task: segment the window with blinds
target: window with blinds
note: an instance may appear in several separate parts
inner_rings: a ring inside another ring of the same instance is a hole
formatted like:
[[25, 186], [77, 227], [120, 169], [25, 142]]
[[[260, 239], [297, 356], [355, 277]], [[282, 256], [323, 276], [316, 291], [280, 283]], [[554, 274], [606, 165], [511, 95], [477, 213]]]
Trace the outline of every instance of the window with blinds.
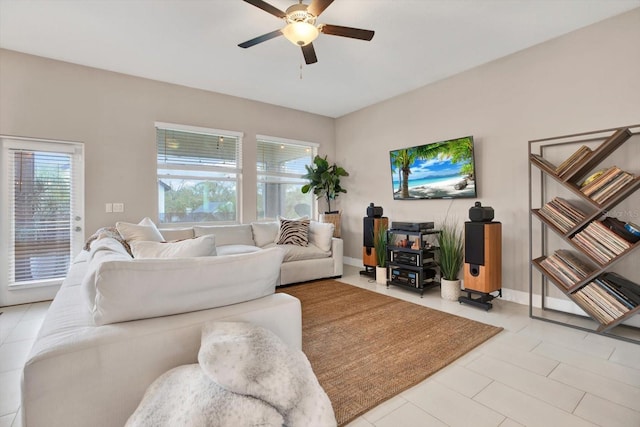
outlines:
[[241, 153], [242, 133], [160, 123], [156, 123], [158, 194], [159, 222], [165, 223], [236, 222], [240, 219], [238, 205], [242, 168]]
[[314, 206], [312, 194], [303, 194], [301, 189], [306, 182], [300, 177], [306, 173], [305, 165], [310, 165], [317, 151], [317, 144], [282, 139], [259, 135], [257, 139], [257, 219], [275, 219], [279, 216], [290, 218], [305, 216], [313, 217]]
[[3, 154], [7, 166], [6, 185], [5, 189], [9, 202], [8, 233], [10, 237], [8, 251], [8, 285], [15, 286], [57, 284], [65, 277], [73, 255], [79, 252], [83, 240], [81, 208], [81, 173], [82, 151], [76, 143], [67, 145], [56, 143], [21, 141], [3, 141]]

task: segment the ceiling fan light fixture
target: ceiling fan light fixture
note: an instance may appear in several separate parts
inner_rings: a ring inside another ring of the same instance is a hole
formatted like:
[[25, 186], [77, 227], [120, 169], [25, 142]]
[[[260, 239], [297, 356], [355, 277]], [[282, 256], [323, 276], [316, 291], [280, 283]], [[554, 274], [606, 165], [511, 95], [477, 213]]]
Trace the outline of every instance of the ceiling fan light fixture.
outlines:
[[293, 22], [286, 25], [282, 30], [284, 36], [295, 45], [300, 46], [305, 46], [313, 42], [319, 36], [319, 31], [317, 27], [307, 22]]

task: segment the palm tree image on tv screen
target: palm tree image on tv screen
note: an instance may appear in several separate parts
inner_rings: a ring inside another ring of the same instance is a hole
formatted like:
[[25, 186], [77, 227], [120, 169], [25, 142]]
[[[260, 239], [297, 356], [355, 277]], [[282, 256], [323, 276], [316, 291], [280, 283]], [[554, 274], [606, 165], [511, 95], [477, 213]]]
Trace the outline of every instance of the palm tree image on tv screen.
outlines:
[[474, 143], [472, 135], [466, 137], [390, 151], [390, 162], [394, 200], [400, 200], [454, 198], [473, 198], [477, 196], [474, 157]]

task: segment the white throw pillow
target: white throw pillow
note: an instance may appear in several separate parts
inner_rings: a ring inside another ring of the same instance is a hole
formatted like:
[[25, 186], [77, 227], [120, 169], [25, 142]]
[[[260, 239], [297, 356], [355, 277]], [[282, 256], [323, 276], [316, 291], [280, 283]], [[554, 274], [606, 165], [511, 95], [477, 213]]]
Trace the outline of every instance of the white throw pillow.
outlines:
[[217, 255], [221, 256], [230, 255], [234, 255], [255, 252], [262, 250], [258, 247], [253, 245], [239, 245], [223, 245], [216, 248]]
[[165, 241], [175, 241], [180, 240], [193, 239], [195, 236], [193, 227], [187, 227], [185, 228], [181, 228], [161, 229], [159, 230], [164, 238]]
[[269, 244], [274, 243], [277, 237], [279, 228], [279, 222], [273, 221], [271, 222], [255, 222], [251, 223], [253, 234], [253, 238], [255, 242], [256, 246], [263, 247]]
[[332, 239], [334, 231], [335, 226], [331, 223], [324, 223], [313, 221], [311, 221], [309, 227], [309, 242], [317, 246], [322, 250], [326, 252], [331, 250], [332, 243]]
[[133, 241], [130, 244], [134, 258], [139, 259], [164, 258], [184, 258], [208, 256], [216, 256], [215, 235], [207, 235], [196, 238], [174, 242]]
[[116, 222], [116, 228], [124, 240], [128, 242], [135, 241], [150, 241], [163, 242], [164, 238], [156, 226], [150, 218], [146, 217], [137, 224], [135, 224], [124, 222]]

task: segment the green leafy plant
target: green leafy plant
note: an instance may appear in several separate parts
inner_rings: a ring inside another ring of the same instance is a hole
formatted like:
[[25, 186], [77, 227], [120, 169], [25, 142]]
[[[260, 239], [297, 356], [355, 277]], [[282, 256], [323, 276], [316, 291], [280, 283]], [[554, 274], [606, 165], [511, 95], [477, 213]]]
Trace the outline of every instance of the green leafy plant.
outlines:
[[326, 198], [328, 209], [327, 213], [332, 213], [331, 208], [331, 201], [338, 197], [340, 193], [345, 193], [348, 191], [342, 187], [340, 183], [341, 177], [349, 176], [345, 169], [334, 164], [330, 165], [326, 157], [315, 156], [312, 165], [305, 165], [307, 172], [302, 178], [310, 181], [301, 188], [302, 193], [306, 194], [312, 191], [317, 199]]
[[442, 278], [446, 280], [459, 280], [458, 275], [463, 263], [464, 254], [463, 253], [463, 238], [462, 231], [456, 223], [445, 222], [441, 225], [438, 239], [438, 243], [440, 248], [439, 261], [440, 270]]
[[378, 267], [386, 267], [387, 261], [387, 227], [381, 224], [378, 229], [376, 234], [374, 232], [374, 245], [376, 258], [376, 262]]

